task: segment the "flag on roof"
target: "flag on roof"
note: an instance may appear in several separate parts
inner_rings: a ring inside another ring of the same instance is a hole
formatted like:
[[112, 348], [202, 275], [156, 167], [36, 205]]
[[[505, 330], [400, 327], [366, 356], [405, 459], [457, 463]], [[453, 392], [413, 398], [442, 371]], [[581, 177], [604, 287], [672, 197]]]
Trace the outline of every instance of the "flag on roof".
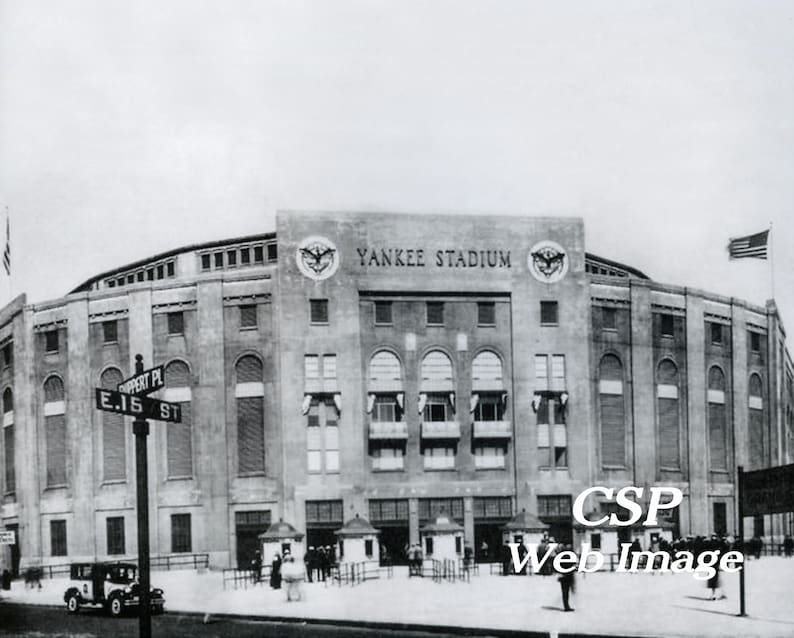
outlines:
[[757, 258], [766, 260], [768, 253], [768, 236], [770, 231], [767, 230], [754, 234], [736, 238], [731, 238], [729, 242], [728, 249], [729, 255], [731, 259], [747, 258]]
[[3, 255], [3, 264], [6, 272], [10, 277], [11, 271], [11, 259], [10, 236], [10, 223], [9, 216], [7, 210], [6, 227], [6, 240], [5, 247]]

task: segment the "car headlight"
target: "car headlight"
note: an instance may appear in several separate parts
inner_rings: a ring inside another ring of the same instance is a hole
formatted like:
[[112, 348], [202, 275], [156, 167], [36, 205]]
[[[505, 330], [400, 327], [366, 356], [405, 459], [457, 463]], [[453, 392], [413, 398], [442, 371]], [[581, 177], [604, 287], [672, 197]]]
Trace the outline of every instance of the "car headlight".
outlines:
[[132, 588], [129, 586], [128, 586], [123, 589], [124, 593], [129, 594], [132, 592]]

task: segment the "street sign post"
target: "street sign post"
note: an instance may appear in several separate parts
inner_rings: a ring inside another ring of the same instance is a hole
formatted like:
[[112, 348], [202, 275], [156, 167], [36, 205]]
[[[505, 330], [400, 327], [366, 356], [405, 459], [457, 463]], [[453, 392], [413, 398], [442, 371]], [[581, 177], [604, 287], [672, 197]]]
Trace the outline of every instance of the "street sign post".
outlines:
[[15, 545], [16, 543], [15, 532], [12, 530], [4, 530], [0, 532], [0, 545]]
[[117, 388], [119, 392], [141, 396], [149, 394], [165, 386], [164, 375], [164, 368], [162, 365], [144, 371], [120, 383]]
[[179, 404], [153, 399], [144, 396], [164, 386], [164, 375], [162, 365], [144, 371], [142, 355], [136, 353], [135, 375], [120, 384], [116, 391], [98, 388], [95, 391], [96, 407], [100, 410], [134, 416], [133, 429], [136, 442], [136, 502], [138, 522], [138, 561], [140, 588], [139, 605], [139, 637], [144, 638], [151, 638], [150, 577], [149, 521], [148, 508], [148, 477], [147, 438], [150, 430], [147, 418], [163, 421], [177, 423], [181, 422], [181, 408]]

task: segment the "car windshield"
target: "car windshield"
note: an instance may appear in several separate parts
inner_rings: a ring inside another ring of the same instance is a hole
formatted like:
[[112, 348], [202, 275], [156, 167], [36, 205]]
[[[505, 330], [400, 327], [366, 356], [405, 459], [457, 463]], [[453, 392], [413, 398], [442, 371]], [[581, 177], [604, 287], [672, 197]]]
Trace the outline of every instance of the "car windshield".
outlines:
[[135, 581], [136, 577], [136, 568], [131, 566], [111, 566], [107, 568], [106, 576], [106, 580], [117, 583], [127, 583]]

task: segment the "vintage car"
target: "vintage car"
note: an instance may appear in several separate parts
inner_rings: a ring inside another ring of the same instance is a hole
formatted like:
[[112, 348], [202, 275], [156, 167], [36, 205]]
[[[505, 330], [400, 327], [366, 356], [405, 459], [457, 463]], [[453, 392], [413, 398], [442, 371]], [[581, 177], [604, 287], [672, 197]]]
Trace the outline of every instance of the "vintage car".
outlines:
[[[70, 570], [70, 581], [64, 595], [67, 611], [73, 614], [78, 612], [81, 606], [102, 606], [113, 616], [121, 616], [127, 608], [136, 608], [139, 604], [139, 592], [140, 586], [137, 580], [137, 566], [132, 563], [112, 562], [99, 562], [97, 563], [80, 563], [72, 564]], [[163, 590], [152, 587], [150, 595], [150, 604], [153, 613], [162, 613], [164, 606]]]

